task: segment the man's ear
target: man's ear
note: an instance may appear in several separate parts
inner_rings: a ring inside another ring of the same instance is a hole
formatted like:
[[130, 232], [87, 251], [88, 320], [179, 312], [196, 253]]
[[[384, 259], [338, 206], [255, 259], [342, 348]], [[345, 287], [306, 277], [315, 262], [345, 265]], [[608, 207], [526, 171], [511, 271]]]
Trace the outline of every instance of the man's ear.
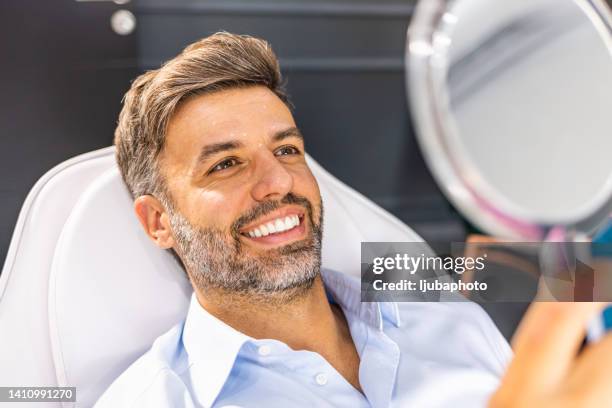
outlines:
[[138, 218], [146, 233], [155, 243], [159, 247], [163, 249], [168, 249], [174, 247], [174, 240], [169, 221], [169, 217], [163, 205], [154, 197], [150, 195], [144, 195], [137, 198], [134, 202], [134, 209]]

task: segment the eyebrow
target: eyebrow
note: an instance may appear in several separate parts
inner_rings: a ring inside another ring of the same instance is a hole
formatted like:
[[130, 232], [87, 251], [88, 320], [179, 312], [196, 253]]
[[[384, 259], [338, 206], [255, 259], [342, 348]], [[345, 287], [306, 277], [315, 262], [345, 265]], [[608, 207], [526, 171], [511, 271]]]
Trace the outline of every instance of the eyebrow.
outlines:
[[292, 127], [279, 132], [278, 132], [272, 137], [272, 141], [275, 142], [279, 142], [289, 137], [296, 137], [302, 140], [302, 142], [304, 138], [300, 130], [296, 127]]
[[[219, 153], [238, 149], [244, 146], [244, 144], [237, 140], [223, 142], [210, 144], [203, 147], [195, 164], [198, 166], [206, 162], [213, 156]], [[303, 140], [303, 135], [297, 127], [292, 127], [278, 132], [273, 135], [271, 139], [272, 142], [279, 142], [290, 137], [296, 137]]]
[[236, 141], [230, 141], [226, 142], [223, 142], [207, 145], [203, 147], [198, 157], [196, 164], [199, 165], [206, 162], [213, 156], [221, 152], [235, 150], [243, 146], [242, 142]]

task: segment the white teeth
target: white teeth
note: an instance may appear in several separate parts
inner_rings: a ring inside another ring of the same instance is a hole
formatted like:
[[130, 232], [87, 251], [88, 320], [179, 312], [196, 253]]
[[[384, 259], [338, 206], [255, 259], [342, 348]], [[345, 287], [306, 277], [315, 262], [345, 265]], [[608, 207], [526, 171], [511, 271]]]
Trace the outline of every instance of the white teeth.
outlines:
[[286, 229], [284, 223], [281, 219], [276, 219], [275, 222], [274, 227], [275, 225], [276, 232], [281, 232], [285, 230]]
[[283, 232], [291, 229], [299, 225], [300, 223], [299, 217], [296, 215], [292, 215], [284, 218], [285, 219], [279, 218], [267, 223], [268, 224], [263, 224], [256, 228], [248, 232], [248, 236], [253, 237], [259, 237], [266, 236], [271, 234]]
[[266, 225], [262, 225], [258, 228], [261, 230], [262, 236], [266, 236], [270, 233], [267, 228]]

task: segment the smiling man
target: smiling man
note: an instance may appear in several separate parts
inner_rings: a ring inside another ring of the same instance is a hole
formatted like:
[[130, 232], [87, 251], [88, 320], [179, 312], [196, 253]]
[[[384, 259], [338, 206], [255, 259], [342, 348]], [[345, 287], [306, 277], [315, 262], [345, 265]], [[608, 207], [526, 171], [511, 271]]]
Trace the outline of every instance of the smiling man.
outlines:
[[158, 247], [172, 251], [181, 261], [195, 291], [185, 321], [157, 339], [150, 350], [123, 373], [98, 401], [97, 407], [208, 407], [212, 406], [281, 407], [385, 407], [482, 406], [495, 389], [511, 355], [508, 345], [484, 312], [476, 304], [404, 303], [360, 303], [360, 283], [340, 273], [320, 269], [323, 208], [317, 183], [305, 160], [304, 137], [299, 131], [282, 88], [278, 61], [266, 42], [250, 37], [219, 33], [195, 43], [159, 69], [145, 73], [134, 82], [126, 97], [116, 132], [117, 159], [125, 182], [134, 198], [134, 209], [145, 231]]

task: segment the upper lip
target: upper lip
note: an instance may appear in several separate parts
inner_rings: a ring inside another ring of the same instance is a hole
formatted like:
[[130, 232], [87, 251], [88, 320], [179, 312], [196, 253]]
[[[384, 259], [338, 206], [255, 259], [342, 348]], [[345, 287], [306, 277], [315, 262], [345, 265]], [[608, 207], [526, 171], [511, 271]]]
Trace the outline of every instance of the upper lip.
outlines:
[[242, 234], [246, 233], [254, 228], [267, 223], [278, 218], [284, 218], [288, 216], [294, 215], [298, 215], [298, 217], [303, 218], [304, 212], [305, 212], [303, 208], [294, 206], [286, 206], [270, 213], [263, 217], [258, 219], [244, 227], [240, 228], [239, 232]]

